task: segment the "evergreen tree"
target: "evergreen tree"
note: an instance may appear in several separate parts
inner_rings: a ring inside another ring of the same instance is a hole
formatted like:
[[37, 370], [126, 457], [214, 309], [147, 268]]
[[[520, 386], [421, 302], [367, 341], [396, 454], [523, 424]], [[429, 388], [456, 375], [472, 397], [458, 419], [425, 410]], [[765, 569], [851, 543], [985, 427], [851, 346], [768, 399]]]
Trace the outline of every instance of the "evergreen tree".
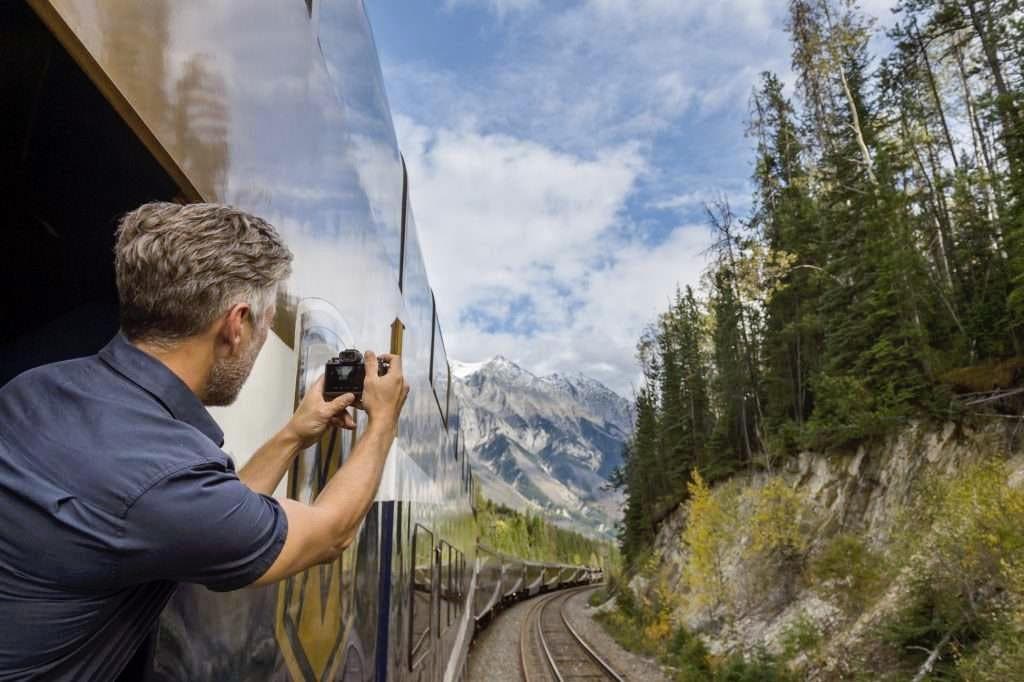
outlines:
[[1024, 20], [1018, 0], [901, 0], [890, 36], [892, 49], [874, 70], [867, 50], [873, 27], [851, 0], [789, 0], [789, 25], [797, 93], [789, 100], [777, 76], [764, 73], [753, 95], [749, 133], [755, 144], [754, 207], [747, 221], [737, 220], [723, 201], [707, 214], [716, 239], [701, 299], [690, 288], [680, 292], [637, 345], [645, 377], [636, 399], [637, 427], [616, 480], [628, 498], [621, 540], [627, 557], [641, 557], [665, 511], [688, 496], [683, 484], [692, 467], [709, 481], [752, 466], [772, 467], [777, 458], [802, 446], [825, 451], [891, 432], [911, 417], [928, 415], [949, 405], [943, 382], [951, 370], [994, 363], [1024, 352]]

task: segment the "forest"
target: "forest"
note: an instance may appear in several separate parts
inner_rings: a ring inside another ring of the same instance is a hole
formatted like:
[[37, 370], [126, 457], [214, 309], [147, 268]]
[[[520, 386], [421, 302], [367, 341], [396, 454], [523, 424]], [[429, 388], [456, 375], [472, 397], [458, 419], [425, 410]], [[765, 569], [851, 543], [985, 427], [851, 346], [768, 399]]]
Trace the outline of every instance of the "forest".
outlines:
[[478, 526], [481, 530], [480, 543], [493, 550], [529, 560], [577, 565], [602, 566], [617, 563], [617, 553], [610, 543], [586, 537], [576, 532], [559, 527], [548, 521], [541, 514], [521, 513], [478, 495], [475, 506]]
[[653, 541], [660, 520], [687, 499], [694, 469], [711, 485], [744, 470], [773, 471], [798, 451], [835, 452], [890, 433], [914, 419], [948, 419], [972, 410], [971, 405], [1012, 388], [1024, 367], [1024, 90], [1024, 21], [1018, 0], [902, 0], [884, 38], [852, 0], [790, 0], [787, 23], [796, 91], [787, 93], [781, 74], [763, 73], [750, 98], [748, 135], [754, 155], [752, 209], [739, 217], [723, 198], [708, 202], [707, 219], [714, 236], [709, 267], [699, 288], [684, 287], [637, 343], [644, 378], [635, 395], [636, 429], [614, 483], [628, 494], [620, 542], [625, 561], [640, 558]]

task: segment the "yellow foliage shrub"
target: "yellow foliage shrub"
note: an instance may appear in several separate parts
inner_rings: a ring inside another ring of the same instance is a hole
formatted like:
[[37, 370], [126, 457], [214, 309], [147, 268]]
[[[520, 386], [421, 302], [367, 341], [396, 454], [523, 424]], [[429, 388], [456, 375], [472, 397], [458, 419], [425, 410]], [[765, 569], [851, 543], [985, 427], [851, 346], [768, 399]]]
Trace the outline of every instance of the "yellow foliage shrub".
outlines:
[[749, 527], [750, 537], [749, 549], [754, 553], [766, 554], [777, 551], [792, 552], [801, 552], [807, 547], [808, 535], [803, 523], [806, 512], [803, 497], [779, 477], [773, 477], [759, 490], [752, 493], [755, 497], [754, 508]]
[[718, 606], [727, 596], [727, 585], [724, 574], [724, 564], [725, 554], [735, 535], [736, 499], [734, 486], [723, 486], [713, 492], [695, 468], [688, 483], [687, 522], [681, 538], [690, 552], [683, 578], [691, 591], [691, 601], [698, 606]]

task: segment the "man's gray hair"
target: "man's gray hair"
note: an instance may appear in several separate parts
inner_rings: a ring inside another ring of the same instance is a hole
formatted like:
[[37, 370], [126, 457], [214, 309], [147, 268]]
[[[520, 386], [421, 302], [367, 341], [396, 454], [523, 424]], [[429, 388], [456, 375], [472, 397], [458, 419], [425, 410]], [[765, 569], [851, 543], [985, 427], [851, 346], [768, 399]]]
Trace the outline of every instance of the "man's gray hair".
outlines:
[[184, 205], [156, 202], [143, 205], [123, 217], [118, 228], [115, 249], [115, 272], [120, 301], [120, 329], [130, 340], [157, 343], [171, 343], [199, 334], [237, 302], [251, 305], [254, 320], [257, 325], [274, 302], [278, 285], [290, 275], [292, 255], [273, 226], [262, 219], [233, 207], [206, 203]]

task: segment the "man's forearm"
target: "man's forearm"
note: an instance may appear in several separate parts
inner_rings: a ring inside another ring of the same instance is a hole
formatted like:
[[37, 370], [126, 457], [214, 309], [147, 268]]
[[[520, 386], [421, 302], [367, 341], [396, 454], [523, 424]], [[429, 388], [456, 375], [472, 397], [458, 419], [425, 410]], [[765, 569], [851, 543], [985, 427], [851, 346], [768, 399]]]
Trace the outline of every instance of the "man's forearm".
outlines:
[[272, 495], [301, 448], [301, 440], [286, 427], [280, 431], [256, 451], [247, 463], [238, 473], [239, 479], [248, 487], [255, 492]]
[[329, 516], [332, 532], [338, 534], [346, 545], [350, 542], [374, 498], [380, 482], [387, 456], [395, 436], [394, 420], [388, 419], [376, 420], [372, 419], [347, 460], [331, 479], [314, 502], [314, 506]]

